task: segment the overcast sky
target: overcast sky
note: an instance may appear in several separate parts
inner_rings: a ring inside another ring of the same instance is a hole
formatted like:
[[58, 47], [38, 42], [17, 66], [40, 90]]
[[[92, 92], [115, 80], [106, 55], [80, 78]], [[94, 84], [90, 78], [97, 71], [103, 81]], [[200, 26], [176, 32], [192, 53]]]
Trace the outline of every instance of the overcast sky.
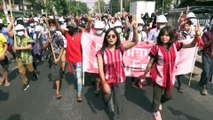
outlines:
[[92, 8], [93, 7], [95, 2], [97, 1], [95, 0], [84, 0], [87, 4], [89, 8]]
[[[94, 5], [94, 3], [98, 0], [82, 0], [88, 4], [88, 7], [92, 8]], [[104, 0], [105, 2], [109, 2], [111, 0]]]

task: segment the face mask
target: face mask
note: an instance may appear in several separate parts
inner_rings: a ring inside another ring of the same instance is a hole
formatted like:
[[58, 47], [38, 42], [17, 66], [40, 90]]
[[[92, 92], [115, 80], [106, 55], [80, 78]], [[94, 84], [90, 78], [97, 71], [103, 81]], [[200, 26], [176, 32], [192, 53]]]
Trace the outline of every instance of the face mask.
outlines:
[[96, 35], [101, 35], [103, 32], [103, 30], [96, 30]]
[[56, 30], [56, 28], [54, 27], [52, 28], [50, 28], [50, 32], [55, 32]]
[[189, 20], [191, 21], [193, 25], [197, 25], [197, 19], [193, 18]]
[[22, 37], [24, 35], [24, 31], [19, 31], [18, 33], [17, 31], [17, 35], [20, 37]]
[[30, 26], [33, 27], [34, 25], [34, 23], [30, 23]]
[[161, 29], [167, 25], [161, 25], [160, 24], [159, 29]]
[[138, 26], [138, 32], [141, 32], [143, 28], [143, 26]]
[[119, 33], [123, 32], [122, 31], [122, 29], [120, 28], [116, 28], [116, 32]]
[[36, 26], [35, 29], [36, 32], [41, 32], [42, 31], [42, 27], [40, 26]]

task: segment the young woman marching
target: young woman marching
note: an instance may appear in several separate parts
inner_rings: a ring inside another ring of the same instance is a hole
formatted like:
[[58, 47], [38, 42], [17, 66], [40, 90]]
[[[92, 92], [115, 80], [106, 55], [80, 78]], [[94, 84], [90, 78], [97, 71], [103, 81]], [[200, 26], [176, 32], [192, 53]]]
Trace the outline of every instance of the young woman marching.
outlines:
[[[174, 67], [175, 69], [176, 63], [176, 55], [178, 51], [182, 48], [187, 48], [194, 47], [196, 44], [196, 39], [195, 39], [189, 44], [184, 44], [179, 42], [175, 42], [175, 34], [171, 26], [167, 26], [163, 28], [162, 28], [157, 39], [157, 44], [151, 48], [150, 55], [149, 53], [150, 58], [144, 74], [140, 77], [144, 79], [146, 75], [150, 70], [152, 81], [153, 79], [153, 101], [152, 105], [153, 109], [154, 120], [162, 120], [160, 110], [162, 110], [162, 106], [161, 104], [171, 99], [171, 90], [174, 84], [175, 80]], [[197, 27], [196, 33], [196, 37], [199, 37], [200, 33], [200, 32]]]
[[111, 108], [110, 110], [115, 113], [114, 114], [114, 119], [116, 120], [121, 119], [122, 115], [123, 108], [124, 102], [125, 82], [126, 77], [125, 76], [123, 62], [122, 56], [123, 52], [131, 48], [135, 45], [137, 44], [138, 40], [137, 23], [135, 19], [134, 18], [133, 25], [133, 30], [134, 32], [133, 41], [128, 43], [129, 44], [122, 44], [119, 36], [115, 29], [113, 28], [108, 29], [105, 35], [104, 40], [102, 47], [98, 52], [97, 54], [98, 64], [98, 68], [102, 86], [103, 87], [104, 97], [105, 98], [110, 95], [109, 100], [105, 101], [105, 103], [106, 101], [109, 107], [109, 104]]

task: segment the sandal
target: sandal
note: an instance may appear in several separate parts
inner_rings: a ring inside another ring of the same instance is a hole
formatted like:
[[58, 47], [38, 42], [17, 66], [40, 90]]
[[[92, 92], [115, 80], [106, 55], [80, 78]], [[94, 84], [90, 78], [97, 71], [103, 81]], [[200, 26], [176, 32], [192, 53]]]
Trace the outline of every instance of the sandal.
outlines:
[[56, 94], [56, 99], [61, 99], [62, 97], [62, 95], [60, 94]]
[[77, 98], [77, 102], [82, 102], [82, 97], [78, 96]]
[[10, 82], [6, 82], [5, 85], [5, 87], [9, 87], [10, 86]]

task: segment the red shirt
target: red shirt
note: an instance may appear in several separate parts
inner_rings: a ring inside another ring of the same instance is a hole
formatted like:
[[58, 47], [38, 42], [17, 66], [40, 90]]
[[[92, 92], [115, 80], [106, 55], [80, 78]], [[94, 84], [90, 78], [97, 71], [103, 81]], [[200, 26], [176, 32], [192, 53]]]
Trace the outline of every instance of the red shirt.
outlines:
[[97, 54], [101, 54], [103, 55], [104, 69], [104, 75], [105, 79], [107, 82], [107, 83], [111, 84], [115, 84], [124, 82], [126, 78], [124, 71], [123, 61], [122, 57], [123, 58], [122, 52], [124, 52], [124, 47], [122, 44], [119, 49], [115, 49], [114, 51], [110, 51], [110, 50], [106, 48], [103, 52], [102, 54], [100, 50], [99, 50]]
[[82, 62], [82, 54], [81, 39], [81, 35], [83, 34], [79, 33], [72, 36], [67, 32], [66, 31], [64, 35], [67, 41], [66, 56], [68, 63], [75, 63]]

